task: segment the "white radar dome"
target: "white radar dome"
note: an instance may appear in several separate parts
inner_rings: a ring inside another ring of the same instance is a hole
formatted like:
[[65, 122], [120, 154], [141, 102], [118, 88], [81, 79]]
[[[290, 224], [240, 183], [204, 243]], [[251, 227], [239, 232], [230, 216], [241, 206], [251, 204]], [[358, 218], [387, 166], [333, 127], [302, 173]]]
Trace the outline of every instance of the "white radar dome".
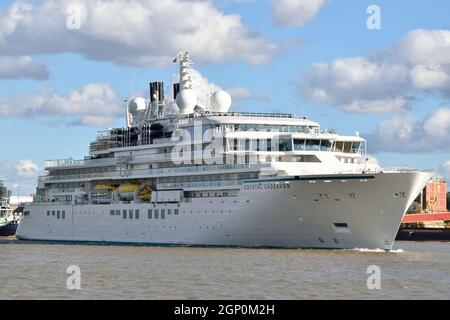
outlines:
[[214, 110], [220, 112], [227, 112], [230, 108], [232, 103], [232, 99], [229, 93], [225, 91], [221, 90], [214, 93], [211, 98], [211, 105]]
[[176, 98], [176, 103], [178, 106], [180, 110], [180, 114], [190, 114], [194, 112], [194, 109], [197, 104], [197, 96], [193, 89], [184, 89], [183, 90], [179, 92]]
[[135, 98], [130, 101], [128, 106], [130, 113], [133, 113], [145, 111], [147, 108], [147, 100], [141, 97], [136, 97], [138, 98]]

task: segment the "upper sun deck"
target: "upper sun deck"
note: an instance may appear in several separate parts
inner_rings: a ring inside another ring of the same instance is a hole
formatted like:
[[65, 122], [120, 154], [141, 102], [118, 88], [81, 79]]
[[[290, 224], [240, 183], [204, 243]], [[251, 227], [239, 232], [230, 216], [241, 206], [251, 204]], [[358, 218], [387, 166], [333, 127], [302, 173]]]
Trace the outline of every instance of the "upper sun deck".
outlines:
[[281, 113], [244, 112], [201, 112], [185, 115], [175, 115], [144, 121], [143, 124], [159, 124], [163, 125], [168, 124], [174, 124], [181, 127], [192, 124], [196, 121], [201, 121], [205, 124], [213, 123], [218, 124], [222, 123], [231, 124], [247, 123], [252, 124], [300, 124], [312, 127], [319, 127], [319, 124], [304, 117], [293, 114]]

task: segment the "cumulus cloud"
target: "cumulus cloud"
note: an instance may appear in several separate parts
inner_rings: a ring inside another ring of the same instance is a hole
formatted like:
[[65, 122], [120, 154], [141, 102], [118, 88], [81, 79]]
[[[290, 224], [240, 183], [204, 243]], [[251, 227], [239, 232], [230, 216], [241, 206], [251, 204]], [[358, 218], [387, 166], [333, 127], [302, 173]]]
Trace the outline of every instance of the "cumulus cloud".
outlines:
[[17, 165], [15, 167], [17, 176], [18, 176], [22, 178], [31, 178], [35, 177], [38, 171], [39, 170], [37, 165], [31, 160], [27, 159], [21, 159]]
[[327, 0], [271, 0], [271, 4], [274, 11], [274, 16], [275, 22], [278, 26], [289, 27], [294, 27], [303, 25], [314, 18], [320, 10], [325, 4]]
[[232, 96], [233, 100], [252, 100], [267, 101], [269, 100], [267, 96], [263, 93], [259, 92], [253, 92], [247, 88], [242, 86], [238, 86], [240, 87], [235, 87], [227, 89], [226, 91]]
[[35, 94], [24, 96], [20, 96], [0, 97], [0, 117], [40, 117], [59, 116], [82, 117], [72, 124], [87, 125], [107, 124], [107, 119], [123, 115], [123, 109], [119, 104], [119, 99], [117, 94], [109, 85], [99, 83], [85, 85], [81, 90], [72, 90], [66, 95], [61, 95], [50, 90], [44, 90]]
[[366, 136], [368, 140], [369, 151], [374, 153], [379, 152], [411, 153], [440, 152], [450, 152], [450, 108], [442, 107], [422, 119], [417, 119], [411, 115], [404, 117], [396, 115], [391, 119], [385, 121], [379, 124], [376, 132]]
[[[25, 55], [75, 52], [94, 60], [111, 61], [117, 64], [136, 66], [151, 66], [168, 64], [180, 49], [190, 51], [197, 61], [206, 62], [220, 62], [240, 60], [255, 64], [267, 61], [278, 51], [276, 44], [244, 25], [238, 14], [226, 14], [218, 10], [211, 1], [199, 0], [171, 0], [159, 1], [137, 0], [132, 1], [112, 0], [45, 0], [38, 4], [33, 4], [29, 1], [17, 1], [5, 9], [0, 11], [0, 52], [10, 55]], [[80, 29], [72, 28], [79, 23]]]
[[0, 56], [0, 79], [14, 79], [12, 80], [28, 78], [38, 80], [45, 80], [49, 78], [49, 72], [46, 65], [35, 61], [29, 56]]
[[74, 126], [90, 126], [103, 127], [108, 126], [112, 124], [112, 119], [111, 117], [103, 116], [84, 116], [71, 122], [70, 124]]
[[345, 112], [362, 113], [399, 113], [410, 109], [412, 102], [421, 95], [428, 94], [437, 94], [450, 100], [450, 30], [425, 30], [419, 29], [410, 32], [402, 40], [388, 48], [367, 56], [343, 58], [339, 58], [329, 63], [316, 63], [304, 72], [304, 82], [301, 89], [303, 95], [317, 102], [329, 105], [333, 105]]
[[25, 159], [15, 162], [10, 159], [4, 158], [3, 159], [0, 154], [0, 179], [4, 179], [4, 182], [8, 189], [16, 196], [18, 192], [20, 192], [20, 196], [29, 195], [35, 192], [35, 187], [40, 170], [33, 160]]

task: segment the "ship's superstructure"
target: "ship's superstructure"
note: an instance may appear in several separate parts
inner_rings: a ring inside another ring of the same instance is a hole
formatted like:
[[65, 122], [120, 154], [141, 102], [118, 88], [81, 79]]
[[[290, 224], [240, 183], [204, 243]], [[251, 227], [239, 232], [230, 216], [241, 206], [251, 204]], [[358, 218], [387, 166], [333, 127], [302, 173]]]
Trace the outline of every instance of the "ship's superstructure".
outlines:
[[180, 65], [180, 82], [173, 84], [173, 99], [165, 99], [163, 82], [150, 83], [150, 99], [135, 98], [126, 105], [126, 126], [101, 132], [90, 145], [90, 155], [82, 160], [52, 160], [45, 163], [47, 174], [40, 177], [34, 202], [26, 207], [17, 235], [24, 239], [189, 245], [345, 248], [361, 247], [390, 249], [404, 213], [431, 177], [431, 173], [412, 170], [382, 169], [375, 159], [366, 154], [366, 141], [356, 133], [352, 136], [342, 136], [331, 130], [322, 130], [317, 122], [290, 114], [230, 112], [231, 96], [216, 86], [208, 83], [193, 69], [188, 53], [180, 53], [177, 59]]

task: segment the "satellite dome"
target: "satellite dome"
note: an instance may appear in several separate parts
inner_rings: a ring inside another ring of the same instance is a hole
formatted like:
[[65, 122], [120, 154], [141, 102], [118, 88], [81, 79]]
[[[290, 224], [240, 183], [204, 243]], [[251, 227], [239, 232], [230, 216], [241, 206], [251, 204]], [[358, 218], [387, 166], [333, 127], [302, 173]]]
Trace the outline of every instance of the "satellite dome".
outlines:
[[225, 91], [221, 90], [214, 93], [211, 98], [211, 105], [215, 111], [222, 112], [227, 112], [230, 108], [232, 103], [232, 99], [229, 93]]
[[193, 89], [184, 89], [183, 90], [179, 92], [176, 98], [176, 103], [178, 106], [180, 110], [180, 114], [189, 114], [193, 113], [194, 109], [197, 104], [197, 96]]
[[141, 97], [138, 97], [133, 99], [129, 102], [128, 106], [130, 113], [134, 114], [135, 113], [145, 111], [147, 108], [147, 100]]

